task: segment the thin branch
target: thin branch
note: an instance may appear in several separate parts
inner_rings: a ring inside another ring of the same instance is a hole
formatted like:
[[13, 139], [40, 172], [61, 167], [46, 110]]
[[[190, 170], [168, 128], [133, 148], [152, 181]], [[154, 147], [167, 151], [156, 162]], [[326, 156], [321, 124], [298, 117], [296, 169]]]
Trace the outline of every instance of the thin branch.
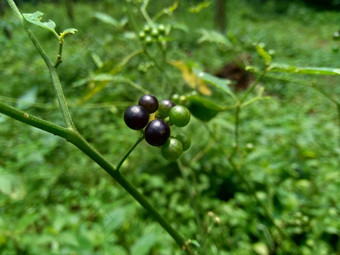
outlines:
[[133, 150], [135, 149], [140, 142], [144, 140], [144, 135], [142, 132], [140, 136], [138, 139], [135, 143], [122, 158], [119, 162], [116, 167], [116, 168], [118, 172], [120, 168], [125, 161]]
[[41, 45], [33, 33], [28, 26], [27, 22], [24, 20], [22, 15], [13, 0], [7, 0], [14, 14], [21, 24], [31, 40], [37, 50], [43, 59], [47, 66], [50, 72], [54, 89], [57, 97], [66, 127], [70, 129], [76, 130], [69, 111], [60, 81], [59, 77], [53, 64], [49, 58]]

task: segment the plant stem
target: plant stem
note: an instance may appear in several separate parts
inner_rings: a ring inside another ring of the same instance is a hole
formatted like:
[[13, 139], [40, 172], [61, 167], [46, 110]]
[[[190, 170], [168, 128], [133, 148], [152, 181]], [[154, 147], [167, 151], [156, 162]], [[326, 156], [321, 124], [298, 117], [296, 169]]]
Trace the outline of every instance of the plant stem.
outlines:
[[146, 10], [148, 3], [149, 5], [149, 0], [144, 0], [140, 10], [141, 10], [141, 12], [144, 17], [149, 25], [152, 26], [153, 24], [153, 22], [148, 14]]
[[7, 0], [7, 1], [11, 8], [14, 14], [21, 24], [31, 40], [37, 50], [43, 59], [47, 66], [50, 72], [54, 89], [57, 97], [66, 127], [73, 130], [76, 130], [71, 117], [62, 88], [59, 77], [53, 64], [49, 58], [41, 45], [33, 33], [28, 26], [27, 22], [24, 20], [22, 15], [13, 0]]
[[55, 61], [54, 68], [57, 68], [59, 65], [60, 64], [62, 63], [62, 57], [63, 43], [63, 39], [60, 39], [59, 42], [59, 49], [56, 62]]
[[240, 100], [241, 105], [244, 101], [245, 101], [249, 94], [253, 92], [257, 85], [264, 76], [265, 76], [267, 72], [265, 69], [254, 82], [248, 89], [245, 94]]
[[109, 162], [93, 147], [76, 131], [63, 127], [54, 124], [29, 114], [6, 104], [0, 102], [0, 113], [4, 114], [12, 118], [29, 125], [66, 139], [68, 141], [74, 145], [83, 152], [100, 166], [126, 190], [134, 199], [138, 201], [140, 205], [146, 209], [173, 238], [177, 243], [186, 253], [191, 255], [194, 254], [186, 241], [170, 224], [146, 198], [138, 191], [136, 187], [132, 184]]
[[200, 211], [196, 202], [195, 195], [196, 191], [192, 188], [194, 186], [192, 185], [191, 185], [188, 178], [186, 174], [182, 163], [181, 160], [177, 160], [177, 164], [183, 178], [185, 182], [186, 187], [189, 197], [190, 197], [191, 205], [193, 208], [195, 215], [196, 224], [197, 224], [201, 239], [200, 237], [201, 246], [203, 247], [202, 252], [205, 252], [205, 238], [204, 227], [203, 227], [200, 215]]
[[339, 148], [340, 146], [340, 105], [338, 102], [337, 106], [338, 120], [339, 134]]
[[119, 162], [116, 167], [116, 169], [118, 172], [120, 168], [130, 154], [136, 147], [140, 142], [144, 140], [144, 135], [142, 132], [140, 136], [138, 139], [135, 143], [122, 158]]

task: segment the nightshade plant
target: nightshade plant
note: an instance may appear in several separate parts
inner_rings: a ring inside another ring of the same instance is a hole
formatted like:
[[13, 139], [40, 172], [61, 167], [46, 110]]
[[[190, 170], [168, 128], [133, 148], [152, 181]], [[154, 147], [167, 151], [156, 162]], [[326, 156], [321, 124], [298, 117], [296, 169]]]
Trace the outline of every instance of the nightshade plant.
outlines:
[[[174, 228], [170, 224], [166, 218], [160, 214], [156, 208], [138, 191], [136, 187], [125, 178], [119, 171], [120, 167], [131, 152], [142, 139], [138, 139], [136, 144], [132, 147], [116, 166], [107, 161], [95, 148], [86, 141], [82, 135], [78, 132], [70, 114], [59, 78], [56, 69], [61, 62], [62, 56], [62, 48], [65, 35], [76, 32], [73, 28], [65, 31], [59, 35], [54, 31], [55, 25], [52, 21], [44, 23], [40, 21], [42, 13], [38, 12], [33, 14], [26, 14], [22, 15], [13, 0], [7, 0], [14, 14], [28, 35], [38, 52], [42, 57], [50, 72], [51, 77], [54, 90], [57, 97], [60, 109], [63, 116], [65, 126], [60, 126], [27, 113], [0, 101], [0, 112], [12, 118], [45, 131], [63, 138], [78, 148], [94, 161], [101, 167], [113, 178], [137, 201], [146, 209], [173, 238], [181, 248], [184, 251], [188, 254], [194, 254], [190, 246], [190, 240], [186, 239]], [[59, 40], [59, 51], [56, 62], [53, 64], [36, 37], [29, 27], [28, 22], [38, 25], [53, 32]]]
[[[255, 45], [258, 54], [264, 61], [263, 67], [245, 66], [247, 70], [259, 77], [243, 94], [237, 95], [230, 90], [226, 80], [218, 78], [195, 68], [190, 69], [189, 75], [194, 81], [201, 80], [211, 85], [231, 98], [233, 103], [226, 106], [221, 106], [207, 97], [203, 97], [199, 94], [189, 93], [185, 95], [171, 97], [173, 103], [169, 100], [159, 101], [158, 108], [160, 118], [150, 121], [151, 126], [147, 126], [148, 114], [154, 113], [154, 97], [143, 97], [138, 103], [139, 107], [132, 106], [136, 109], [146, 108], [147, 114], [141, 109], [141, 124], [135, 125], [132, 120], [132, 128], [137, 130], [145, 128], [145, 133], [142, 132], [137, 141], [115, 166], [106, 160], [95, 148], [90, 145], [76, 129], [69, 112], [56, 69], [62, 62], [62, 49], [65, 35], [76, 32], [76, 29], [69, 29], [60, 34], [54, 31], [55, 24], [51, 21], [44, 23], [40, 21], [42, 13], [38, 13], [21, 15], [13, 0], [7, 0], [15, 15], [22, 25], [48, 67], [52, 78], [52, 82], [66, 126], [59, 126], [0, 102], [0, 112], [22, 122], [61, 137], [73, 144], [87, 155], [106, 171], [110, 175], [148, 211], [174, 239], [181, 248], [188, 254], [194, 254], [189, 245], [195, 242], [181, 236], [145, 197], [118, 171], [126, 159], [139, 143], [143, 141], [149, 127], [152, 132], [162, 126], [165, 130], [170, 122], [181, 127], [191, 119], [187, 111], [182, 108], [178, 109], [181, 117], [177, 118], [176, 114], [171, 112], [174, 107], [174, 103], [186, 106], [194, 117], [200, 120], [205, 124], [223, 111], [234, 111], [234, 117], [234, 145], [231, 153], [223, 146], [208, 125], [204, 125], [207, 129], [208, 133], [225, 156], [232, 169], [245, 186], [247, 194], [252, 197], [263, 211], [263, 215], [273, 227], [268, 230], [268, 240], [273, 240], [267, 244], [273, 254], [278, 249], [282, 249], [287, 253], [290, 248], [285, 248], [285, 242], [289, 242], [294, 251], [289, 251], [293, 254], [301, 254], [296, 243], [281, 225], [276, 222], [273, 214], [268, 207], [257, 195], [255, 184], [249, 181], [243, 171], [245, 167], [242, 157], [245, 149], [252, 146], [243, 147], [240, 141], [240, 125], [242, 121], [241, 111], [250, 104], [267, 98], [262, 97], [263, 90], [259, 89], [256, 97], [248, 99], [258, 87], [260, 81], [264, 77], [280, 80], [285, 80], [271, 73], [277, 72], [299, 74], [330, 75], [340, 75], [340, 70], [332, 68], [298, 67], [273, 63], [271, 54], [267, 52], [264, 46], [260, 44]], [[58, 38], [59, 48], [57, 59], [54, 63], [48, 58], [42, 47], [30, 29], [27, 22], [33, 23], [49, 30]], [[164, 145], [160, 148], [162, 155], [171, 160], [177, 159], [181, 152], [189, 149], [191, 142], [186, 135], [180, 134], [174, 136], [168, 135], [161, 144], [155, 141], [154, 146]], [[149, 24], [139, 38], [145, 40], [143, 45], [151, 43], [148, 48], [160, 46], [165, 59], [165, 47], [166, 41], [161, 38], [169, 32], [169, 27], [159, 26], [159, 37]], [[205, 242], [206, 230], [200, 221], [199, 207], [194, 201], [194, 189], [183, 174], [195, 214], [197, 224], [200, 248], [202, 254], [206, 254], [207, 242]], [[307, 84], [303, 82], [296, 82], [308, 87], [312, 87], [328, 98], [336, 107], [340, 122], [340, 102], [334, 95], [330, 95], [314, 84]], [[145, 49], [133, 52], [123, 62], [140, 53], [144, 53], [156, 68], [160, 71], [164, 71], [164, 66], [157, 63]], [[147, 0], [143, 0], [142, 12], [148, 23], [152, 25], [153, 21], [146, 13]], [[182, 62], [172, 63], [183, 72], [187, 70]], [[148, 93], [132, 82], [131, 85], [146, 93]], [[183, 172], [183, 167], [178, 160], [179, 171]], [[197, 87], [198, 92], [204, 92], [204, 87]], [[85, 97], [85, 101], [95, 93], [91, 93]], [[239, 46], [235, 42], [235, 49]], [[213, 42], [213, 37], [208, 38]], [[218, 44], [223, 44], [220, 39]]]

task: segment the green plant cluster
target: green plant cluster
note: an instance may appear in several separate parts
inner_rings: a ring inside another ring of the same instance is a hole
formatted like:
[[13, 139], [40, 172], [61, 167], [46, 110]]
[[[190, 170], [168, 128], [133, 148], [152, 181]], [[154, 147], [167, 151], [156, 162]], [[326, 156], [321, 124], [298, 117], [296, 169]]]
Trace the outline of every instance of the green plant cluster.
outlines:
[[[317, 10], [291, 0], [283, 9], [275, 0], [269, 0], [260, 5], [244, 0], [227, 0], [227, 34], [219, 34], [214, 28], [214, 1], [111, 1], [74, 1], [74, 21], [68, 19], [62, 3], [40, 2], [36, 5], [22, 4], [19, 9], [24, 13], [44, 12], [43, 21], [53, 20], [57, 25], [53, 28], [57, 35], [69, 27], [77, 27], [77, 34], [65, 38], [60, 59], [60, 45], [54, 33], [25, 21], [56, 65], [71, 116], [79, 133], [110, 162], [118, 162], [119, 173], [124, 174], [185, 239], [194, 254], [250, 255], [291, 254], [339, 254], [340, 234], [339, 174], [340, 164], [339, 126], [340, 106], [339, 51], [333, 50], [337, 47], [338, 13], [330, 10]], [[96, 164], [64, 139], [24, 124], [0, 113], [0, 254], [183, 254], [181, 248], [158, 223], [150, 212], [145, 210]], [[12, 31], [12, 38], [0, 34], [0, 106], [7, 104], [33, 115], [62, 126], [64, 121], [51, 85], [50, 73], [8, 7], [2, 20]], [[184, 138], [190, 137], [193, 144], [177, 161], [166, 161], [157, 148], [141, 142], [141, 137], [127, 128], [123, 118], [125, 110], [145, 94], [159, 95], [189, 109], [192, 118], [186, 127], [175, 129], [173, 136], [183, 144], [189, 144]], [[221, 70], [237, 66], [246, 71], [250, 82], [244, 90], [240, 86], [240, 81], [229, 73], [223, 77]], [[152, 43], [146, 47], [149, 36]]]

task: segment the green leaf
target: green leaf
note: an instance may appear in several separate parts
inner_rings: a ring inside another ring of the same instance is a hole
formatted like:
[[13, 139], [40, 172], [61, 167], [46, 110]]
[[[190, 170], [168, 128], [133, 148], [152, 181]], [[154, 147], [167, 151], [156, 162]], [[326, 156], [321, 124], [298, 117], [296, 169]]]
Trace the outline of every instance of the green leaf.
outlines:
[[196, 76], [206, 82], [223, 91], [234, 98], [235, 98], [235, 96], [228, 86], [229, 85], [233, 83], [231, 80], [226, 79], [222, 79], [212, 75], [208, 73], [206, 73], [196, 68], [193, 68], [193, 71]]
[[200, 31], [201, 36], [198, 41], [198, 43], [209, 42], [207, 43], [212, 43], [221, 44], [225, 46], [231, 47], [232, 45], [232, 44], [228, 38], [224, 35], [218, 32], [212, 30], [200, 29], [199, 33]]
[[198, 13], [202, 11], [204, 9], [208, 7], [212, 4], [212, 1], [205, 1], [203, 2], [198, 4], [198, 5], [190, 7], [188, 10], [189, 12], [194, 13]]
[[268, 66], [269, 66], [271, 62], [272, 58], [270, 54], [264, 49], [264, 45], [262, 44], [258, 44], [254, 46], [256, 46], [256, 48], [258, 55], [262, 57], [267, 67]]
[[68, 35], [71, 34], [76, 34], [74, 33], [78, 32], [78, 30], [74, 28], [69, 28], [65, 30], [59, 35], [63, 38]]
[[105, 24], [113, 25], [115, 27], [119, 27], [120, 25], [120, 23], [115, 19], [109, 15], [101, 12], [95, 12], [94, 17], [102, 22], [107, 23]]
[[24, 94], [18, 98], [17, 105], [18, 108], [23, 110], [28, 108], [35, 104], [37, 96], [38, 91], [37, 87], [33, 87]]
[[188, 103], [188, 107], [193, 116], [203, 121], [208, 121], [215, 117], [219, 112], [225, 110], [225, 108], [223, 107], [218, 105], [209, 99], [198, 96], [192, 95], [186, 97]]
[[276, 63], [272, 63], [267, 69], [268, 71], [277, 72], [293, 73], [300, 74], [304, 74], [323, 75], [340, 75], [340, 68], [317, 67], [299, 67], [283, 64]]
[[51, 20], [50, 20], [46, 22], [42, 22], [41, 20], [44, 13], [38, 11], [34, 13], [24, 13], [23, 16], [27, 21], [31, 23], [46, 29], [54, 33], [59, 40], [59, 36], [55, 30], [56, 24]]
[[150, 251], [153, 246], [158, 242], [158, 235], [157, 235], [154, 233], [148, 233], [144, 235], [133, 244], [131, 248], [131, 254], [134, 255], [143, 255], [150, 254]]

